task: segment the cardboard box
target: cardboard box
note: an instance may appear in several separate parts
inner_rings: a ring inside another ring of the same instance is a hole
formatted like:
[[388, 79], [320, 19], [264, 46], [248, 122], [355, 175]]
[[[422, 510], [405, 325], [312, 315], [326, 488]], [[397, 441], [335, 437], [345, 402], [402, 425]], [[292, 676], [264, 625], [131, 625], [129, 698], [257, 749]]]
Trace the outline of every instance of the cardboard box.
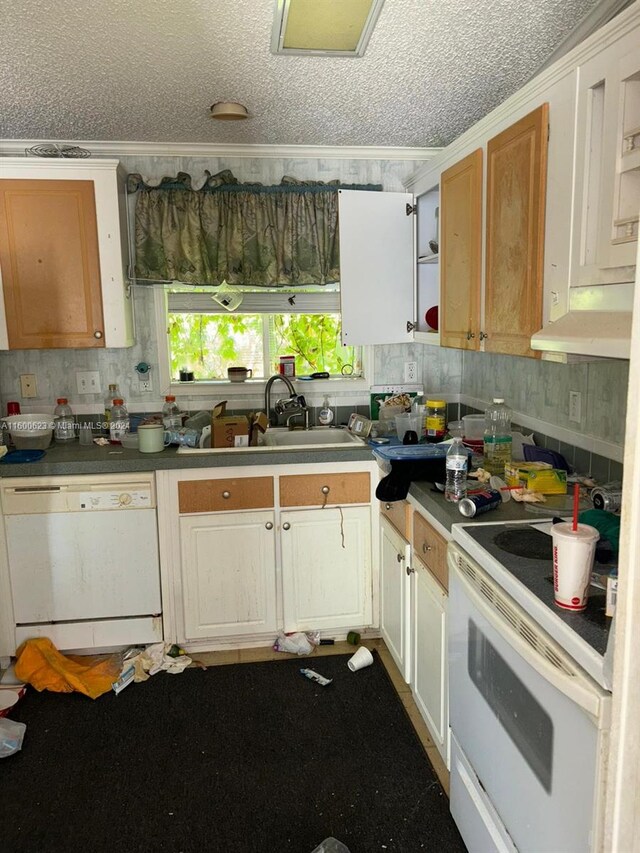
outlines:
[[513, 462], [505, 466], [505, 481], [508, 486], [520, 486], [547, 495], [567, 493], [567, 472], [561, 469], [549, 468], [546, 463], [534, 462]]
[[245, 447], [249, 445], [249, 424], [245, 415], [226, 415], [226, 400], [213, 407], [211, 422], [211, 446], [218, 448]]

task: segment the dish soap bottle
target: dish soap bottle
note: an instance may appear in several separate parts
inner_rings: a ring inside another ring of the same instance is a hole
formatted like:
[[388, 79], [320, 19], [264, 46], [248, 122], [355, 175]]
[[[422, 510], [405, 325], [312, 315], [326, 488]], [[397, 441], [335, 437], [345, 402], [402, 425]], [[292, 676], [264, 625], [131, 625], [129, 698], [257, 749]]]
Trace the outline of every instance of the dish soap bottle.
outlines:
[[75, 426], [73, 413], [67, 398], [58, 398], [56, 406], [54, 410], [55, 423], [54, 436], [56, 441], [69, 441], [75, 439]]
[[334, 414], [330, 407], [328, 396], [325, 396], [323, 403], [323, 406], [319, 413], [318, 418], [320, 425], [327, 426], [333, 422], [334, 418]]

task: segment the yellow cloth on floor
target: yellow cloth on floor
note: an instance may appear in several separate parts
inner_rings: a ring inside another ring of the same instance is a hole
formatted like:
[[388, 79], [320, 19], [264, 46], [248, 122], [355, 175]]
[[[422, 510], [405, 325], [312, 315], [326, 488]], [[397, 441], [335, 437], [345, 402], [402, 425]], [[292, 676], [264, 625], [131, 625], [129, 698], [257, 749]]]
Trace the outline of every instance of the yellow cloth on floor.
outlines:
[[15, 672], [19, 680], [30, 684], [39, 691], [48, 690], [55, 692], [80, 692], [94, 699], [112, 689], [112, 684], [119, 676], [121, 669], [121, 660], [118, 654], [106, 656], [66, 656], [59, 652], [49, 638], [34, 638], [26, 641], [18, 648]]

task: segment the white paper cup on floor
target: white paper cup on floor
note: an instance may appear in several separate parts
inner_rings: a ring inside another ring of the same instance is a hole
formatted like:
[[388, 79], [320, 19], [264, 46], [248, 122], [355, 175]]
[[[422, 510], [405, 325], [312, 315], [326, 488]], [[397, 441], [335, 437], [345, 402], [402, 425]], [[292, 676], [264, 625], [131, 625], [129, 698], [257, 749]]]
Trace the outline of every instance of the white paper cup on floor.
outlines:
[[349, 660], [347, 664], [350, 670], [354, 672], [371, 665], [373, 662], [373, 657], [369, 649], [361, 645]]
[[586, 608], [590, 579], [594, 561], [596, 544], [600, 536], [598, 530], [588, 524], [578, 524], [575, 532], [571, 523], [559, 523], [553, 525], [551, 530], [553, 543], [554, 594], [556, 605], [564, 609], [580, 612]]

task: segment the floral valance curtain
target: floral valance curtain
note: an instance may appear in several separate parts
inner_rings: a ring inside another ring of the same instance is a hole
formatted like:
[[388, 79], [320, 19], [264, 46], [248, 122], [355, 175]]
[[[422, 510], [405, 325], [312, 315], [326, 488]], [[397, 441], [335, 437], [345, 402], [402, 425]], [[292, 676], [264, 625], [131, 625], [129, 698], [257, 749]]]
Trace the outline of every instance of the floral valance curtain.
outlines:
[[190, 175], [181, 172], [174, 178], [164, 178], [158, 186], [149, 186], [137, 173], [128, 176], [128, 192], [137, 194], [135, 210], [135, 276], [138, 281], [179, 281], [186, 284], [218, 286], [223, 283], [260, 287], [322, 285], [339, 280], [338, 188], [380, 190], [380, 185], [344, 185], [336, 181], [325, 183], [299, 181], [285, 176], [277, 187], [239, 183], [228, 169], [212, 176], [207, 172], [207, 179], [200, 189], [192, 189]]

